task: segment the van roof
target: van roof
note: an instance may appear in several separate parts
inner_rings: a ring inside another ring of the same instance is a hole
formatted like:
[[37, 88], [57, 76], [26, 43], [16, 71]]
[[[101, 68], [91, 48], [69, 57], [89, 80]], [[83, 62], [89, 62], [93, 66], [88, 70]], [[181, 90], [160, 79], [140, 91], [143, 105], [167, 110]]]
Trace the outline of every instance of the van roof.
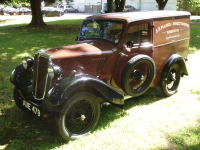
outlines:
[[103, 19], [110, 18], [116, 18], [127, 19], [129, 23], [130, 22], [135, 21], [148, 19], [161, 18], [172, 17], [183, 16], [187, 16], [189, 17], [191, 15], [190, 12], [184, 11], [170, 11], [161, 10], [157, 11], [141, 11], [127, 12], [123, 12], [109, 13], [97, 15], [87, 17], [88, 19], [90, 18], [94, 19], [95, 18]]

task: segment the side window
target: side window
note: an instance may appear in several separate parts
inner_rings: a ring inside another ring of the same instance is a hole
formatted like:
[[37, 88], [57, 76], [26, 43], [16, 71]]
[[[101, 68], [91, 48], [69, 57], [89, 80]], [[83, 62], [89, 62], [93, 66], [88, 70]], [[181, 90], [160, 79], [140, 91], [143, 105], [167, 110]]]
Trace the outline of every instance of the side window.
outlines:
[[148, 23], [142, 23], [144, 24], [139, 24], [130, 26], [128, 30], [127, 38], [126, 39], [126, 43], [128, 47], [133, 47], [135, 45], [139, 45], [143, 43], [150, 42], [149, 35], [149, 27]]

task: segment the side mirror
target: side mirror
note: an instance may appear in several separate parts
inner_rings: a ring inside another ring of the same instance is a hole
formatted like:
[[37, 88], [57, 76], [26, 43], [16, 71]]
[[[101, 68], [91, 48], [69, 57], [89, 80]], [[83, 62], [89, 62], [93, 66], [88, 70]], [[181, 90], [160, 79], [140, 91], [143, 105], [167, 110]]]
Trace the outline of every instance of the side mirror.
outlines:
[[128, 48], [130, 48], [134, 46], [134, 45], [133, 41], [127, 41], [126, 45], [127, 45]]

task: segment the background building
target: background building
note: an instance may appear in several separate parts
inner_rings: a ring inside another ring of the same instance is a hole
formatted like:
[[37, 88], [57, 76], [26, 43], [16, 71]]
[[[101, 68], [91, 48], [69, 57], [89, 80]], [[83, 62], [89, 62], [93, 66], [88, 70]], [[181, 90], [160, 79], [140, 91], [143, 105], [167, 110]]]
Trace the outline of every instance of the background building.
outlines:
[[[68, 4], [71, 5], [77, 8], [78, 8], [79, 12], [99, 13], [103, 10], [104, 3], [107, 3], [107, 0], [73, 0], [75, 1]], [[136, 9], [141, 10], [158, 10], [158, 6], [156, 2], [156, 0], [126, 0], [126, 4], [134, 6]], [[166, 7], [165, 5], [165, 10], [177, 10], [177, 0], [168, 0]], [[57, 3], [59, 2], [53, 4], [55, 5], [67, 5], [66, 0], [62, 0], [64, 1]]]

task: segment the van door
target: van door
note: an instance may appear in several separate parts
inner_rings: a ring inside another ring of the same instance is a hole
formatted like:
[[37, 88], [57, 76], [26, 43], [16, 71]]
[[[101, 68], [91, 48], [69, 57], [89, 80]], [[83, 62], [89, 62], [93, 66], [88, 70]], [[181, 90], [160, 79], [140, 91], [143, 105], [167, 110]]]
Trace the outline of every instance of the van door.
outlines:
[[129, 25], [126, 35], [126, 39], [124, 42], [123, 50], [120, 53], [120, 55], [111, 81], [112, 86], [117, 87], [121, 87], [121, 76], [123, 69], [129, 60], [135, 56], [141, 54], [147, 55], [152, 58], [153, 51], [152, 32], [153, 29], [151, 25], [153, 23], [149, 22], [145, 22], [141, 23], [133, 23]]
[[134, 56], [138, 54], [144, 54], [149, 56], [152, 57], [153, 47], [152, 39], [151, 32], [152, 34], [150, 23], [146, 22], [147, 23], [135, 24], [129, 26], [127, 34], [126, 39], [124, 46], [124, 50], [123, 51], [127, 53], [127, 51], [129, 56]]

